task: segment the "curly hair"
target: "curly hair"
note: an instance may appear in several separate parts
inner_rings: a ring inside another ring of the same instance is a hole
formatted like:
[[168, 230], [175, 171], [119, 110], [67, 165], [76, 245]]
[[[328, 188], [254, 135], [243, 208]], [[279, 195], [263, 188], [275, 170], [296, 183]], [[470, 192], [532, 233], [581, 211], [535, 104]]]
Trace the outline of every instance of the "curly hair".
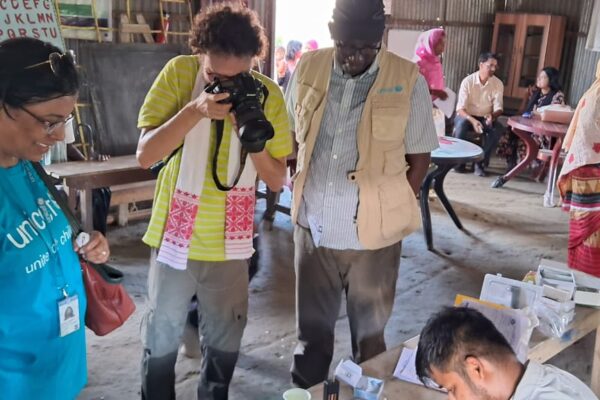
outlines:
[[205, 54], [209, 52], [242, 57], [250, 56], [262, 59], [266, 54], [268, 46], [268, 41], [263, 27], [260, 22], [257, 13], [237, 3], [225, 2], [217, 4], [208, 7], [195, 17], [189, 42], [194, 54]]

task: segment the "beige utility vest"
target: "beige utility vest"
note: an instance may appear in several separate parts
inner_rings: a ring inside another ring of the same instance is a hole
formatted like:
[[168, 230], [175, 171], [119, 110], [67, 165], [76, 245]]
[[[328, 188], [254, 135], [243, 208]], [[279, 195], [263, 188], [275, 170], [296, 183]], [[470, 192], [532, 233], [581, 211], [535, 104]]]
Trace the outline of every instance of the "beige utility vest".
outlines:
[[[405, 159], [405, 132], [410, 111], [410, 99], [418, 74], [416, 65], [389, 52], [383, 48], [379, 57], [379, 69], [377, 77], [368, 94], [357, 131], [358, 160], [356, 170], [348, 172], [347, 179], [357, 184], [359, 189], [359, 200], [356, 220], [359, 242], [367, 249], [377, 249], [397, 243], [420, 226], [419, 211], [415, 195], [408, 182], [406, 175], [408, 165]], [[306, 53], [296, 67], [297, 91], [295, 110], [295, 132], [298, 145], [297, 172], [294, 178], [294, 188], [292, 208], [292, 221], [296, 223], [310, 161], [325, 109], [329, 82], [333, 65], [334, 49], [329, 48]]]

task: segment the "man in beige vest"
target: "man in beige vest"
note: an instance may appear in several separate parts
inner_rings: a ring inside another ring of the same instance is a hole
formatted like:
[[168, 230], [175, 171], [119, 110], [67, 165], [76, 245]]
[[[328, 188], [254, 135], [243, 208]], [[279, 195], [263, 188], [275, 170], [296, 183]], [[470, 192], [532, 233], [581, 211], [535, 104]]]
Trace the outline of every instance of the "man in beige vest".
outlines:
[[287, 96], [288, 110], [298, 146], [297, 171], [295, 175], [292, 214], [294, 229], [298, 343], [292, 365], [292, 380], [296, 386], [309, 387], [326, 379], [333, 354], [335, 325], [339, 315], [342, 291], [346, 294], [354, 360], [360, 363], [385, 350], [384, 329], [392, 310], [400, 260], [401, 240], [420, 226], [420, 219], [415, 194], [419, 188], [429, 165], [430, 153], [438, 144], [432, 117], [432, 107], [427, 85], [415, 65], [387, 51], [381, 44], [384, 28], [384, 8], [382, 0], [337, 0], [329, 27], [336, 46], [303, 54], [288, 87]]

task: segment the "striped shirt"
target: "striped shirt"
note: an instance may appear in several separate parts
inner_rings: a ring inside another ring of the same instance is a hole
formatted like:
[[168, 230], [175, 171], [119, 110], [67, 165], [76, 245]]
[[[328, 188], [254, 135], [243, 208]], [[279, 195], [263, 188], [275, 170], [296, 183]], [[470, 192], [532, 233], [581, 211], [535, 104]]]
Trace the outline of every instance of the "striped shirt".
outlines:
[[[189, 102], [200, 66], [198, 56], [178, 56], [168, 62], [156, 79], [146, 97], [138, 118], [138, 128], [158, 127], [165, 123]], [[203, 189], [190, 244], [189, 259], [201, 261], [225, 261], [225, 246], [224, 241], [226, 192], [218, 190], [212, 178], [212, 168], [210, 164], [206, 170]], [[159, 248], [168, 214], [169, 206], [176, 184], [180, 166], [182, 152], [181, 149], [161, 171], [158, 178], [151, 219], [143, 241], [151, 247]], [[265, 115], [274, 127], [275, 137], [266, 143], [266, 149], [273, 158], [282, 158], [292, 153], [292, 142], [282, 93], [278, 85], [263, 75], [252, 72], [267, 87], [269, 94], [265, 107]], [[226, 118], [223, 134], [223, 138], [218, 156], [217, 173], [222, 182], [226, 182], [231, 126], [230, 120]], [[210, 139], [209, 160], [211, 160], [215, 147], [214, 132]]]
[[[355, 222], [358, 206], [358, 186], [347, 179], [347, 172], [355, 170], [358, 159], [357, 136], [357, 129], [369, 91], [376, 79], [379, 68], [378, 56], [369, 69], [359, 77], [354, 78], [344, 75], [336, 60], [332, 69], [325, 111], [312, 155], [302, 198], [298, 212], [298, 224], [309, 228], [316, 246], [342, 250], [346, 249], [363, 250], [359, 240]], [[419, 75], [411, 95], [411, 107], [404, 140], [407, 154], [428, 153], [439, 146], [432, 115], [432, 104], [427, 84], [424, 78]], [[293, 130], [296, 99], [296, 75], [290, 81], [286, 95], [288, 113]]]

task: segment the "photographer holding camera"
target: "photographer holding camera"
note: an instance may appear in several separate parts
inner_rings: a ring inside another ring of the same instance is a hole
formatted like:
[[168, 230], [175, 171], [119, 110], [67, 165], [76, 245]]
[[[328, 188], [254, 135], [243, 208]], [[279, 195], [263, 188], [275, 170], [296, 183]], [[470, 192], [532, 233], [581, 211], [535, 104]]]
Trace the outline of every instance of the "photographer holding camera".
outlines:
[[255, 183], [257, 175], [275, 192], [284, 185], [286, 170], [285, 159], [292, 151], [291, 137], [282, 93], [276, 83], [251, 69], [255, 60], [266, 53], [267, 39], [255, 13], [237, 4], [221, 3], [204, 9], [195, 19], [190, 42], [194, 55], [179, 56], [168, 62], [153, 84], [140, 111], [138, 125], [142, 131], [137, 152], [138, 162], [147, 169], [164, 159], [164, 166], [159, 172], [151, 220], [143, 241], [152, 248], [148, 285], [148, 300], [141, 333], [144, 350], [142, 364], [142, 399], [175, 399], [175, 365], [180, 339], [185, 325], [189, 302], [193, 295], [197, 296], [203, 354], [198, 392], [198, 399], [227, 399], [229, 383], [233, 374], [247, 317], [248, 295], [248, 268], [246, 260], [252, 256], [253, 221], [255, 198]]

